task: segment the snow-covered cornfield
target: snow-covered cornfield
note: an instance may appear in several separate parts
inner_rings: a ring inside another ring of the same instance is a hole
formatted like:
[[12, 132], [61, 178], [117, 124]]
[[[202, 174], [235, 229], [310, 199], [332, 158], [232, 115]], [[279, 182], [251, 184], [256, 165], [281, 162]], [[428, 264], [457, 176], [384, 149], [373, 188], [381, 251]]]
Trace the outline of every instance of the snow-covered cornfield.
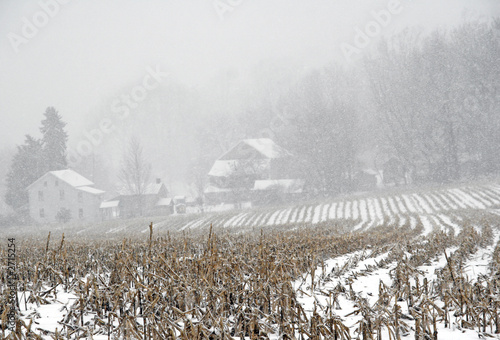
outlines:
[[[103, 230], [104, 225], [95, 226], [92, 233], [85, 229], [61, 235], [60, 226], [54, 226], [55, 232], [42, 238], [18, 237], [17, 297], [19, 306], [16, 330], [12, 333], [5, 329], [9, 291], [6, 276], [2, 274], [0, 284], [0, 319], [2, 336], [14, 339], [235, 339], [400, 339], [406, 336], [417, 339], [465, 339], [497, 336], [500, 332], [500, 216], [497, 209], [500, 198], [500, 186], [490, 185], [354, 198], [328, 203], [271, 210], [249, 210], [231, 214], [210, 214], [194, 218], [188, 216], [157, 219], [149, 226], [137, 221]], [[2, 248], [0, 256], [5, 257], [7, 252]]]
[[[7, 304], [1, 303], [2, 336], [12, 339], [309, 339], [400, 339], [407, 335], [420, 339], [491, 337], [500, 332], [499, 304], [500, 284], [500, 217], [492, 214], [477, 221], [474, 217], [464, 219], [460, 234], [434, 231], [423, 237], [419, 228], [399, 227], [380, 227], [349, 233], [340, 225], [320, 226], [268, 232], [229, 233], [223, 229], [211, 230], [206, 233], [170, 233], [160, 236], [150, 235], [121, 241], [85, 240], [24, 240], [18, 244], [18, 319], [15, 333], [4, 329]], [[0, 300], [4, 302], [9, 292], [2, 276]]]
[[500, 207], [500, 185], [492, 184], [461, 187], [438, 190], [429, 190], [416, 193], [384, 194], [360, 197], [352, 196], [342, 200], [306, 205], [299, 205], [275, 209], [268, 209], [244, 210], [237, 213], [215, 214], [207, 214], [188, 221], [166, 221], [158, 226], [184, 230], [206, 227], [211, 224], [226, 228], [232, 228], [245, 229], [255, 227], [277, 226], [286, 225], [315, 225], [334, 220], [351, 225], [354, 230], [365, 230], [382, 225], [409, 226], [413, 228], [420, 224], [424, 227], [423, 233], [427, 234], [433, 230], [438, 229], [447, 230], [451, 228], [458, 232], [460, 222], [464, 211], [475, 210], [482, 210]]

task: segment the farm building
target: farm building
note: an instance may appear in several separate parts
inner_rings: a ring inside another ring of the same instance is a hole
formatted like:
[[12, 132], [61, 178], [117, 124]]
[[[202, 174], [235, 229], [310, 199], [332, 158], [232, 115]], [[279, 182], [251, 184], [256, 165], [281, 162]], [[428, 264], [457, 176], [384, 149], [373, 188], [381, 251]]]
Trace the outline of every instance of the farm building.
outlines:
[[131, 192], [127, 189], [120, 190], [120, 194], [111, 199], [103, 202], [100, 205], [102, 217], [105, 220], [117, 218], [131, 218], [141, 216], [170, 214], [172, 212], [173, 206], [172, 200], [167, 198], [168, 192], [166, 187], [159, 178], [153, 183], [148, 184], [141, 195]]
[[276, 185], [272, 186], [255, 185], [260, 181], [279, 181], [274, 183], [279, 187], [283, 184], [282, 180], [295, 180], [298, 174], [296, 158], [290, 152], [279, 146], [272, 140], [268, 138], [261, 138], [259, 139], [246, 139], [241, 141], [215, 161], [208, 175], [209, 179], [209, 184], [204, 193], [208, 202], [213, 204], [224, 203], [238, 203], [258, 200], [262, 195], [262, 191], [266, 191], [272, 187], [273, 192], [276, 188]]
[[96, 221], [100, 219], [99, 208], [104, 191], [95, 188], [93, 182], [70, 169], [54, 171], [48, 172], [33, 183], [27, 188], [29, 196], [29, 209], [31, 218], [37, 222], [44, 223], [73, 220]]

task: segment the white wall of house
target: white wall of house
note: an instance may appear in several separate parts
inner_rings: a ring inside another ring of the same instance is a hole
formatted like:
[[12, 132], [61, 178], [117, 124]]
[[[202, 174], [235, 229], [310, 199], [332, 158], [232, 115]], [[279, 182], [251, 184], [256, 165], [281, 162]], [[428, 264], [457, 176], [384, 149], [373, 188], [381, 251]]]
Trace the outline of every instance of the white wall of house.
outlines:
[[71, 210], [71, 221], [96, 221], [100, 220], [99, 206], [101, 201], [101, 195], [89, 193], [72, 186], [51, 174], [48, 173], [32, 185], [28, 190], [29, 198], [30, 215], [32, 219], [40, 223], [48, 223], [57, 222], [56, 217], [57, 213], [63, 208]]

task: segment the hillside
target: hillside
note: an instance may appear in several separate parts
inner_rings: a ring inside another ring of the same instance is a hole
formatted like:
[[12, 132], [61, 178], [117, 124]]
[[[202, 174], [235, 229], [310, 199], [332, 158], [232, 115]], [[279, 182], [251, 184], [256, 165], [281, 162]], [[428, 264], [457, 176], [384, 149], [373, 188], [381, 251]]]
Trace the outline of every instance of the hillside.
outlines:
[[436, 189], [429, 188], [421, 189], [406, 189], [402, 188], [397, 191], [375, 192], [367, 194], [349, 196], [338, 199], [315, 203], [291, 205], [278, 208], [269, 207], [227, 212], [154, 217], [129, 220], [115, 220], [89, 225], [74, 223], [63, 225], [43, 225], [32, 228], [14, 228], [5, 230], [11, 234], [28, 235], [34, 232], [44, 235], [50, 231], [57, 234], [64, 232], [67, 235], [120, 237], [124, 234], [131, 235], [148, 231], [147, 225], [152, 221], [155, 229], [161, 233], [168, 231], [192, 231], [200, 229], [204, 230], [212, 225], [217, 228], [240, 232], [261, 228], [281, 228], [290, 229], [298, 227], [320, 225], [331, 223], [341, 224], [351, 231], [360, 231], [383, 225], [406, 226], [413, 228], [422, 226], [424, 236], [434, 230], [452, 230], [457, 233], [462, 220], [468, 215], [500, 214], [500, 185], [496, 182], [474, 183]]

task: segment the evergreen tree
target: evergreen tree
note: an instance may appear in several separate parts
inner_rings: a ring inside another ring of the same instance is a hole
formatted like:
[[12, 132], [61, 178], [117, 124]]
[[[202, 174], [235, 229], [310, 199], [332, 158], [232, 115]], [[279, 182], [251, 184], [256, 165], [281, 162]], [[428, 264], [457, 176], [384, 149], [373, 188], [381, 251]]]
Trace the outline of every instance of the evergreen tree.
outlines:
[[13, 158], [10, 170], [7, 175], [6, 181], [7, 189], [5, 197], [5, 201], [15, 210], [19, 210], [25, 207], [28, 203], [28, 193], [26, 188], [42, 175], [44, 171], [41, 160], [42, 150], [42, 145], [40, 141], [28, 135], [26, 137], [25, 144], [17, 147], [17, 153]]
[[45, 171], [52, 171], [66, 169], [67, 167], [66, 152], [66, 145], [68, 136], [64, 129], [66, 123], [62, 121], [62, 117], [58, 113], [53, 107], [48, 107], [44, 113], [45, 119], [41, 121], [42, 125], [40, 129], [43, 135], [42, 140], [43, 153], [42, 160]]

